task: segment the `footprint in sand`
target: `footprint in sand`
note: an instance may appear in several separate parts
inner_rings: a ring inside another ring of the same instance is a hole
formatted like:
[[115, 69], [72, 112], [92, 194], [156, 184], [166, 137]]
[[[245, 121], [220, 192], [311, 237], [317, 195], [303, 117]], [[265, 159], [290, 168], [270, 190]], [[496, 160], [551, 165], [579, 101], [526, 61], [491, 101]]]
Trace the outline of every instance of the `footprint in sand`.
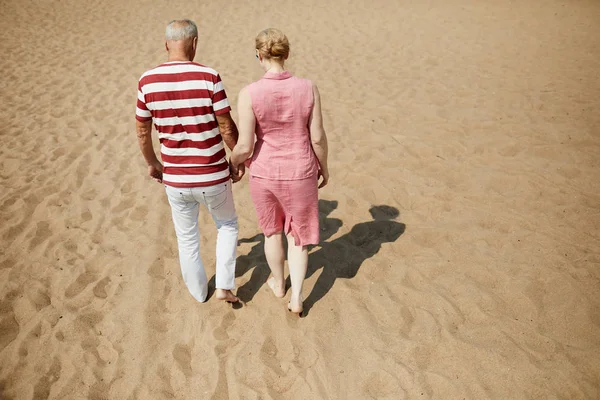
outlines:
[[52, 156], [50, 159], [50, 161], [54, 162], [55, 161], [66, 154], [67, 150], [65, 147], [60, 147], [52, 151]]
[[226, 357], [221, 357], [226, 353], [229, 346], [229, 336], [227, 332], [236, 318], [234, 311], [230, 311], [224, 315], [219, 326], [213, 330], [213, 337], [220, 342], [215, 347], [215, 354], [217, 355], [219, 362], [219, 369], [218, 378], [215, 391], [211, 397], [211, 399], [217, 399], [222, 397], [223, 395], [225, 399], [229, 397], [228, 393], [227, 376], [225, 364], [226, 362]]
[[88, 311], [80, 314], [76, 317], [74, 322], [75, 328], [81, 332], [90, 331], [96, 333], [96, 325], [100, 323], [104, 318], [104, 314], [99, 311]]
[[214, 338], [220, 341], [224, 341], [230, 338], [227, 331], [236, 318], [234, 312], [230, 311], [224, 315], [221, 322], [220, 326], [214, 329], [213, 334]]
[[185, 376], [189, 378], [192, 374], [191, 361], [191, 354], [190, 349], [188, 345], [178, 344], [180, 345], [176, 345], [172, 353], [178, 367]]
[[94, 295], [99, 298], [104, 299], [108, 298], [107, 297], [107, 293], [106, 288], [110, 282], [111, 281], [109, 277], [105, 277], [96, 284], [93, 290]]
[[[112, 212], [117, 213], [127, 210], [133, 207], [135, 200], [134, 198], [126, 198], [123, 200], [116, 206], [112, 209]], [[119, 220], [119, 218], [115, 218], [114, 220], [115, 222]]]
[[82, 221], [83, 222], [87, 222], [91, 220], [92, 218], [92, 213], [88, 210], [87, 210], [82, 213], [81, 213], [80, 217]]
[[92, 188], [87, 190], [80, 195], [83, 200], [91, 201], [95, 199], [97, 197], [98, 193], [98, 192], [96, 189]]
[[20, 344], [19, 348], [20, 364], [22, 364], [26, 362], [25, 358], [29, 355], [29, 349], [30, 345], [37, 343], [42, 332], [42, 328], [41, 323], [37, 323], [27, 334], [24, 340]]
[[130, 218], [135, 221], [144, 221], [148, 213], [148, 207], [143, 205], [134, 208], [130, 215]]
[[127, 179], [126, 179], [122, 185], [121, 184], [120, 190], [122, 194], [127, 194], [131, 192], [134, 181], [134, 179], [133, 178], [129, 178]]
[[20, 330], [19, 325], [15, 317], [13, 309], [11, 305], [18, 294], [17, 290], [8, 293], [0, 303], [0, 352], [14, 340], [15, 340]]
[[153, 278], [158, 279], [164, 280], [165, 278], [165, 265], [164, 261], [161, 258], [157, 258], [151, 265], [147, 270], [147, 274]]
[[405, 398], [405, 396], [399, 396], [398, 391], [401, 389], [396, 378], [389, 373], [383, 370], [373, 373], [366, 379], [365, 390], [371, 398], [375, 398], [376, 399], [389, 397], [390, 398]]
[[168, 398], [176, 398], [175, 393], [171, 384], [171, 367], [164, 364], [160, 364], [158, 368], [157, 374], [160, 378], [164, 386], [162, 390], [165, 396], [168, 396]]
[[65, 297], [69, 298], [73, 298], [83, 292], [89, 285], [97, 280], [97, 276], [89, 271], [86, 271], [78, 276], [76, 280], [70, 285], [69, 285], [65, 291]]
[[37, 223], [35, 231], [34, 236], [30, 241], [29, 245], [29, 249], [31, 250], [43, 243], [53, 234], [49, 227], [49, 223], [46, 221], [41, 221]]
[[39, 283], [36, 284], [32, 284], [32, 287], [26, 289], [26, 293], [27, 297], [30, 301], [35, 307], [38, 312], [51, 304], [51, 300], [48, 294], [48, 289]]
[[261, 350], [260, 357], [264, 364], [278, 376], [286, 375], [281, 368], [280, 362], [277, 358], [278, 350], [276, 345], [272, 337], [267, 337], [264, 341]]
[[58, 381], [60, 377], [61, 367], [61, 363], [58, 357], [59, 356], [55, 356], [51, 365], [49, 369], [36, 383], [34, 387], [33, 399], [45, 399], [49, 398], [51, 389], [54, 383]]
[[7, 198], [9, 199], [4, 200], [0, 206], [0, 210], [1, 209], [6, 211], [6, 209], [16, 203], [16, 202], [19, 198], [18, 196], [14, 196], [12, 197]]

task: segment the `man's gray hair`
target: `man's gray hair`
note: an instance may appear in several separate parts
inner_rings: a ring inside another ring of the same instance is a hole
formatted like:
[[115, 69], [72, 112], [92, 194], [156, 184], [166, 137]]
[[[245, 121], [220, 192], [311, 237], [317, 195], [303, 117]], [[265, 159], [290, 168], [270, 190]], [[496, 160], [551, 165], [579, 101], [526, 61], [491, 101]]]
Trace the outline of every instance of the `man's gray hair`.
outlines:
[[198, 36], [198, 32], [196, 24], [193, 21], [186, 19], [182, 20], [174, 20], [170, 22], [167, 26], [165, 35], [167, 41], [177, 41], [185, 39], [193, 38]]

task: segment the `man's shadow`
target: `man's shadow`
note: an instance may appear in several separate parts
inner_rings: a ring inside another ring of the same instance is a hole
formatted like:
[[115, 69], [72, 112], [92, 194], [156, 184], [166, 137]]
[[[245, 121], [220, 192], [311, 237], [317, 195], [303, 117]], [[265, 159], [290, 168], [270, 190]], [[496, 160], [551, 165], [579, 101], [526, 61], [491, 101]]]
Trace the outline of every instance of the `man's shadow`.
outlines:
[[[400, 214], [396, 208], [388, 206], [374, 206], [369, 210], [374, 220], [357, 224], [346, 234], [330, 242], [326, 242], [340, 229], [343, 223], [340, 219], [327, 217], [338, 207], [338, 201], [319, 200], [320, 236], [320, 245], [309, 247], [310, 252], [314, 247], [319, 249], [309, 254], [307, 279], [320, 269], [322, 271], [313, 289], [304, 302], [304, 311], [303, 315], [307, 315], [311, 307], [325, 295], [333, 286], [337, 278], [350, 278], [354, 277], [365, 260], [374, 256], [380, 249], [382, 243], [396, 241], [405, 230], [405, 224], [394, 221]], [[236, 277], [243, 276], [252, 268], [252, 274], [248, 282], [238, 289], [237, 295], [244, 302], [250, 301], [267, 280], [270, 272], [264, 253], [264, 235], [260, 234], [248, 239], [240, 239], [240, 243], [256, 243], [247, 255], [237, 257]], [[289, 277], [286, 284], [289, 288]]]

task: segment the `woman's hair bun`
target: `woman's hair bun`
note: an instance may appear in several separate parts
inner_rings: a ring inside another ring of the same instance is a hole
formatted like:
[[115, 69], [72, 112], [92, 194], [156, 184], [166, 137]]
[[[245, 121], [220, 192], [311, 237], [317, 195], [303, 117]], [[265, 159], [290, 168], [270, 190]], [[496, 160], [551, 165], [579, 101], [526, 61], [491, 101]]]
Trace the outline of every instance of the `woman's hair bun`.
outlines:
[[262, 57], [268, 59], [272, 58], [283, 59], [287, 59], [290, 48], [289, 42], [286, 36], [279, 30], [274, 28], [270, 28], [262, 31], [258, 34], [255, 40], [256, 48]]

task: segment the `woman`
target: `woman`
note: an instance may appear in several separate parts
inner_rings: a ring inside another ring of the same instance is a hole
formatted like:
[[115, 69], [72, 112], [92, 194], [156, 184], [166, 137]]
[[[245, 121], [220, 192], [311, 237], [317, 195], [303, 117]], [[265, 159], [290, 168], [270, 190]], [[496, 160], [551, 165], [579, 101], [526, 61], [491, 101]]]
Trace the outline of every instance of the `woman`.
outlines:
[[[295, 77], [283, 68], [289, 54], [289, 41], [281, 31], [271, 28], [260, 32], [256, 38], [256, 56], [265, 72], [263, 78], [241, 90], [238, 102], [239, 128], [239, 140], [232, 153], [230, 161], [233, 176], [241, 174], [240, 167], [252, 154], [249, 176], [250, 190], [260, 227], [265, 236], [264, 250], [272, 275], [267, 282], [277, 298], [285, 297], [283, 234], [288, 237], [288, 260], [292, 291], [288, 309], [292, 312], [301, 314], [303, 310], [302, 288], [308, 265], [308, 246], [319, 244], [318, 197], [317, 189], [325, 186], [329, 179], [327, 160], [327, 139], [323, 127], [319, 91], [311, 81]], [[319, 177], [323, 178], [319, 186]]]

